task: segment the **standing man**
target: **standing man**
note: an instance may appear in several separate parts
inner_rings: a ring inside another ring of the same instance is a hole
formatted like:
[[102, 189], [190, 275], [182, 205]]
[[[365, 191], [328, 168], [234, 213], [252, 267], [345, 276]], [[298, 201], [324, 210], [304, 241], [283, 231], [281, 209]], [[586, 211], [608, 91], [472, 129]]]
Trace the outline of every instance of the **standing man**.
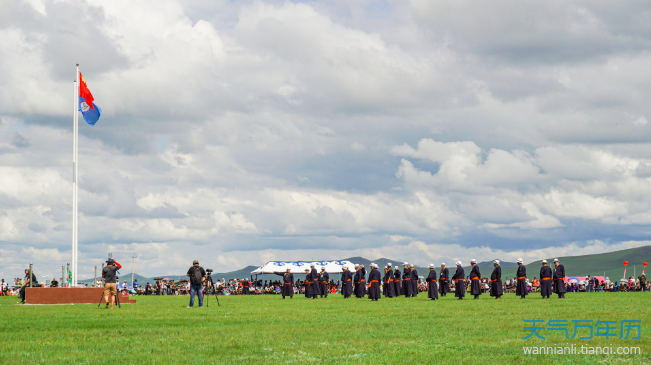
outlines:
[[501, 269], [499, 260], [494, 260], [494, 269], [491, 275], [490, 297], [491, 295], [497, 299], [500, 299], [503, 294], [503, 290], [501, 273]]
[[342, 270], [341, 281], [341, 292], [345, 299], [349, 298], [352, 294], [353, 290], [352, 285], [352, 273], [345, 267], [344, 266]]
[[471, 294], [474, 295], [474, 299], [478, 299], [480, 294], [481, 294], [481, 281], [480, 283], [481, 276], [479, 268], [476, 263], [476, 259], [472, 259], [471, 264], [472, 268], [469, 277], [470, 275], [471, 285]]
[[305, 269], [305, 278], [303, 286], [304, 288], [304, 292], [305, 298], [311, 298], [313, 294], [313, 283], [310, 271], [309, 269]]
[[552, 270], [548, 265], [547, 260], [542, 260], [542, 266], [540, 270], [540, 291], [543, 299], [548, 299], [552, 292]]
[[564, 280], [565, 274], [564, 266], [560, 264], [558, 259], [555, 257], [554, 262], [555, 268], [553, 273], [554, 287], [554, 293], [558, 294], [558, 299], [565, 299], [564, 295], [566, 291]]
[[318, 272], [315, 267], [314, 263], [310, 264], [311, 270], [310, 274], [312, 283], [312, 298], [317, 300], [317, 296], [321, 293], [319, 280], [320, 276]]
[[516, 285], [516, 295], [520, 295], [520, 299], [524, 299], [528, 293], [527, 287], [526, 268], [523, 264], [523, 261], [520, 257], [517, 261], [518, 268], [516, 275], [517, 280]]
[[382, 279], [382, 284], [383, 282], [382, 289], [382, 295], [385, 297], [387, 297], [387, 292], [388, 274], [388, 268], [386, 265], [384, 268], [384, 275]]
[[114, 302], [117, 295], [117, 282], [116, 273], [122, 266], [112, 258], [109, 258], [107, 262], [107, 266], [103, 267], [102, 276], [104, 279], [105, 284], [104, 295], [104, 299], [106, 303], [106, 309], [109, 309], [109, 302], [110, 304], [110, 309], [113, 309]]
[[441, 271], [439, 277], [439, 292], [443, 298], [447, 295], [446, 294], [450, 292], [449, 283], [449, 271], [446, 267], [446, 263], [442, 263], [441, 266]]
[[242, 280], [242, 294], [245, 295], [249, 295], [250, 293], [250, 288], [249, 290], [250, 284], [249, 280], [245, 278], [245, 279]]
[[360, 281], [358, 287], [359, 291], [360, 289], [359, 297], [362, 298], [366, 296], [366, 291], [367, 293], [366, 286], [366, 270], [363, 264], [361, 265], [360, 266]]
[[293, 300], [293, 293], [294, 295], [293, 286], [293, 274], [291, 274], [290, 269], [291, 268], [287, 268], [285, 273], [279, 272], [274, 272], [274, 274], [278, 275], [283, 276], [283, 285], [281, 291], [282, 297], [284, 300], [286, 296], [289, 296], [291, 300], [292, 298]]
[[378, 265], [372, 262], [371, 266], [371, 270], [369, 274], [369, 283], [370, 285], [368, 293], [368, 298], [373, 301], [377, 301], [380, 297], [380, 291], [379, 284], [380, 286], [381, 275], [378, 269]]
[[194, 304], [195, 294], [197, 294], [199, 299], [199, 307], [202, 308], [203, 306], [203, 283], [206, 273], [204, 269], [200, 266], [198, 260], [193, 260], [193, 266], [190, 267], [186, 275], [190, 277], [190, 302], [188, 308], [192, 308]]
[[387, 263], [387, 273], [386, 280], [384, 285], [386, 286], [386, 293], [385, 295], [390, 298], [391, 298], [397, 295], [395, 291], [394, 279], [394, 275], [391, 263]]
[[412, 291], [412, 297], [416, 297], [419, 291], [418, 286], [418, 275], [416, 270], [413, 263], [412, 265], [411, 263], [410, 268]]
[[460, 300], [464, 299], [465, 293], [465, 273], [462, 267], [462, 262], [457, 260], [456, 264], [457, 268], [455, 274], [451, 277], [455, 282], [455, 296]]
[[394, 292], [396, 297], [398, 297], [401, 293], [401, 277], [399, 269], [399, 267], [396, 267], [393, 276]]
[[429, 274], [427, 278], [428, 286], [428, 296], [431, 300], [435, 300], [438, 299], [438, 290], [436, 274], [435, 269], [435, 265], [430, 263], [429, 268]]
[[360, 266], [359, 264], [355, 264], [355, 272], [353, 280], [353, 289], [354, 293], [357, 298], [360, 298], [359, 293], [359, 289], [360, 274], [361, 274], [360, 270]]
[[409, 268], [409, 264], [405, 261], [403, 265], [403, 269], [402, 280], [403, 280], [402, 285], [403, 293], [407, 299], [408, 298], [411, 297], [412, 292], [411, 277], [411, 272]]
[[329, 291], [328, 285], [329, 281], [329, 275], [325, 270], [325, 266], [322, 266], [319, 280], [320, 286], [320, 294], [323, 299], [324, 295], [326, 299]]

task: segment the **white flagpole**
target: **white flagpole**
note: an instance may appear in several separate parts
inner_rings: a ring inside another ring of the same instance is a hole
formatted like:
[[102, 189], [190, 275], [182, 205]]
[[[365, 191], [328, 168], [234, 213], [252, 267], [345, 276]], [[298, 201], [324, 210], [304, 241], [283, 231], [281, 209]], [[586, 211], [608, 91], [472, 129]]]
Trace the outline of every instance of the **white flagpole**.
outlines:
[[74, 196], [73, 201], [73, 217], [74, 221], [73, 226], [73, 251], [72, 272], [73, 276], [72, 281], [72, 286], [77, 287], [78, 272], [77, 268], [78, 258], [78, 116], [79, 94], [80, 81], [79, 78], [79, 64], [76, 64], [76, 71], [75, 94], [74, 99], [75, 103], [74, 118], [74, 131], [73, 144], [74, 154], [73, 159], [74, 163], [73, 192]]
[[[76, 230], [75, 221], [76, 223], [75, 216], [76, 212], [75, 207], [75, 203], [76, 195], [75, 197], [76, 178], [75, 169], [76, 165], [75, 154], [76, 127], [76, 115], [77, 111], [76, 100], [77, 88], [76, 77], [73, 83], [73, 154], [72, 158], [73, 162], [72, 167], [73, 167], [72, 172], [72, 233], [71, 262], [74, 262], [75, 242], [75, 236]], [[66, 283], [62, 283], [62, 287], [64, 287], [69, 283], [65, 282]]]

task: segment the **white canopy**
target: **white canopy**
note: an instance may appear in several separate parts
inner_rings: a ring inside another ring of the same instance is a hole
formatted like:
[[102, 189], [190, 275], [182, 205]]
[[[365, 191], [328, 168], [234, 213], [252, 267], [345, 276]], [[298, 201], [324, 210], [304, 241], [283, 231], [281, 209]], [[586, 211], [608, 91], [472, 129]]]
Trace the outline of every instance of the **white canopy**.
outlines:
[[354, 264], [349, 261], [298, 261], [294, 262], [286, 261], [270, 261], [251, 272], [251, 275], [268, 274], [272, 274], [276, 272], [285, 272], [289, 268], [291, 273], [304, 274], [306, 269], [311, 269], [310, 265], [314, 264], [317, 271], [321, 272], [321, 268], [325, 266], [325, 271], [329, 273], [341, 273], [344, 266], [345, 267], [354, 272]]

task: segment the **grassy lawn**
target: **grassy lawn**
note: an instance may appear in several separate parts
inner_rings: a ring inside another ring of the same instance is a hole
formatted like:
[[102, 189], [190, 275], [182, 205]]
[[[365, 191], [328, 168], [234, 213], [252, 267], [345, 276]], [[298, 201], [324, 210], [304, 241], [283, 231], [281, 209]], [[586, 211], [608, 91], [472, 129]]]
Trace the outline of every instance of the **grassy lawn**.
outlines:
[[[499, 302], [483, 294], [478, 301], [467, 298], [459, 302], [452, 296], [432, 302], [422, 293], [416, 298], [383, 298], [378, 302], [353, 298], [345, 300], [339, 295], [332, 295], [326, 299], [308, 300], [301, 296], [283, 300], [278, 296], [220, 297], [221, 307], [212, 296], [208, 307], [187, 309], [188, 297], [166, 296], [137, 297], [138, 303], [111, 310], [97, 309], [97, 305], [31, 306], [16, 305], [16, 297], [0, 297], [0, 364], [37, 363], [59, 364], [68, 363], [107, 363], [108, 355], [114, 363], [163, 364], [253, 363], [262, 364], [297, 363], [385, 364], [476, 363], [538, 363], [542, 362], [592, 364], [596, 363], [651, 364], [650, 293], [568, 293], [566, 300], [542, 300], [535, 294], [522, 301], [509, 293]], [[538, 331], [546, 340], [534, 337], [523, 340], [530, 332], [523, 320], [568, 320], [570, 337], [574, 331], [570, 320], [617, 320], [617, 336], [621, 320], [641, 320], [642, 336], [639, 340], [596, 337], [584, 340], [578, 338], [567, 340], [561, 331]], [[523, 346], [567, 346], [633, 346], [641, 348], [642, 355], [523, 355]]]

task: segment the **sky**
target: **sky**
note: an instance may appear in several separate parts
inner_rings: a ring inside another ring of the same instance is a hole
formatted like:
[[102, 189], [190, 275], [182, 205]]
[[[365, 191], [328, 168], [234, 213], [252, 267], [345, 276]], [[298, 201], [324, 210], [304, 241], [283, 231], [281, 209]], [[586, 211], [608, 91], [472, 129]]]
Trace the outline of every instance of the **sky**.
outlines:
[[73, 83], [76, 62], [103, 115], [94, 128], [79, 120], [79, 278], [89, 278], [109, 253], [130, 269], [135, 255], [136, 272], [148, 276], [183, 273], [197, 258], [203, 267], [223, 272], [275, 260], [326, 260], [357, 256], [402, 260], [421, 265], [446, 261], [537, 259], [604, 252], [648, 245], [651, 233], [651, 67], [651, 9], [646, 1], [605, 1], [487, 2], [419, 0], [241, 1], [158, 0], [130, 1], [25, 0], [0, 2], [0, 278], [18, 277], [31, 261], [40, 277], [60, 276], [60, 267], [71, 260]]

